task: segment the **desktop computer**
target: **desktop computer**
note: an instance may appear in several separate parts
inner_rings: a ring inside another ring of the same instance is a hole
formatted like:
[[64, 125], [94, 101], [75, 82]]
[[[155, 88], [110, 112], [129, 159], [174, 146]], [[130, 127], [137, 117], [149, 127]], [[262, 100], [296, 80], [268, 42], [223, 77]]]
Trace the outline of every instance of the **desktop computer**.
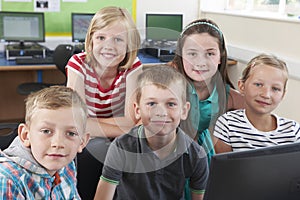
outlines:
[[146, 13], [145, 20], [146, 18], [145, 25], [146, 28], [145, 33], [145, 40], [143, 43], [143, 49], [146, 54], [153, 56], [160, 59], [162, 61], [166, 61], [175, 56], [176, 42], [179, 37], [182, 30], [183, 18], [183, 14], [179, 13], [172, 13], [168, 14], [162, 13]]
[[38, 44], [38, 42], [45, 42], [44, 13], [40, 12], [23, 12], [5, 11], [1, 11], [0, 14], [0, 40], [6, 42], [5, 51], [7, 61], [8, 60], [14, 60], [19, 57], [24, 58], [30, 58], [35, 56], [42, 57], [46, 57], [46, 48]]
[[20, 46], [18, 43], [17, 45], [13, 44], [9, 44], [5, 46], [5, 52], [7, 61], [8, 60], [14, 60], [18, 58], [24, 58], [41, 57], [46, 57], [46, 49], [44, 46], [38, 45], [28, 45]]
[[165, 40], [159, 41], [151, 41], [147, 40], [143, 43], [142, 47], [145, 53], [152, 56], [159, 58], [162, 56], [167, 55], [173, 55], [175, 54], [176, 46], [176, 41], [163, 41]]

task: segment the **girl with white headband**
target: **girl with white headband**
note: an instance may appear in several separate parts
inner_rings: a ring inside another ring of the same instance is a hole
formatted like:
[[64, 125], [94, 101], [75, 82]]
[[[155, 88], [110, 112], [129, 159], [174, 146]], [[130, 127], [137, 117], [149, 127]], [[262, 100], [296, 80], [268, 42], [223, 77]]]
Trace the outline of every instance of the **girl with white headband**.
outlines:
[[[208, 161], [215, 153], [211, 135], [217, 117], [229, 110], [232, 110], [245, 107], [243, 98], [239, 92], [235, 90], [227, 74], [227, 53], [223, 34], [217, 25], [212, 20], [204, 19], [200, 19], [192, 22], [184, 28], [177, 43], [176, 55], [171, 64], [179, 70], [189, 80], [190, 84], [188, 92], [188, 98], [191, 104], [191, 107], [188, 119], [184, 121], [182, 121], [180, 126], [206, 150]], [[187, 188], [186, 199], [189, 199], [189, 188], [187, 183]]]

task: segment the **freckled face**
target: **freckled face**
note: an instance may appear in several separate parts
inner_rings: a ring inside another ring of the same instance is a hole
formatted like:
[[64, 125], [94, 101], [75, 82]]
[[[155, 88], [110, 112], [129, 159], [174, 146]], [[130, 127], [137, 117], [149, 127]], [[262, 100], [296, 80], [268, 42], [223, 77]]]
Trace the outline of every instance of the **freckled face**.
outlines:
[[207, 81], [209, 82], [213, 75], [217, 72], [218, 66], [220, 62], [221, 57], [217, 38], [211, 36], [207, 33], [203, 33], [199, 34], [193, 34], [187, 37], [183, 45], [182, 54], [184, 69], [187, 75], [193, 80], [197, 82], [203, 81]]
[[126, 28], [121, 24], [116, 23], [112, 25], [104, 28], [95, 32], [92, 38], [93, 44], [93, 54], [95, 58], [101, 67], [110, 67], [117, 68], [120, 63], [121, 62], [122, 62], [126, 55], [128, 41]]
[[246, 107], [249, 112], [264, 114], [268, 114], [272, 112], [276, 108], [283, 98], [285, 91], [285, 85], [287, 78], [285, 72], [280, 69], [270, 66], [261, 64], [253, 67], [248, 78], [245, 82], [239, 81], [239, 88], [241, 92], [245, 97]]

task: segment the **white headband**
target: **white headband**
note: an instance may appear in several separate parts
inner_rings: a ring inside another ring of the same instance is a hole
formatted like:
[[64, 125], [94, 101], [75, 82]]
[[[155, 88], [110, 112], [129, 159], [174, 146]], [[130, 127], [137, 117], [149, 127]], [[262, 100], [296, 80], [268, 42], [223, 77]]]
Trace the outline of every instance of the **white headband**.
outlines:
[[219, 34], [221, 38], [223, 37], [222, 34], [221, 30], [216, 26], [212, 24], [207, 22], [199, 21], [200, 22], [195, 22], [188, 25], [184, 28], [180, 35], [182, 37], [185, 31], [191, 27], [197, 25], [207, 25], [215, 29]]

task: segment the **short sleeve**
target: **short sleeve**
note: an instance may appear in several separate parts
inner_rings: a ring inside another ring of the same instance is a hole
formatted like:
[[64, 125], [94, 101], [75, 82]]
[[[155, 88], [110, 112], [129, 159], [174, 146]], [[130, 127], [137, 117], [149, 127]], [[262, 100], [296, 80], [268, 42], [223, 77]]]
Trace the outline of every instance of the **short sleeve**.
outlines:
[[84, 78], [84, 77], [86, 73], [86, 69], [84, 65], [84, 61], [86, 56], [86, 53], [83, 52], [83, 53], [74, 54], [70, 59], [67, 64], [66, 69], [71, 70], [76, 73], [81, 77]]
[[231, 144], [230, 143], [229, 133], [228, 120], [226, 120], [226, 114], [222, 114], [224, 115], [220, 116], [216, 122], [213, 135], [217, 138], [221, 140], [227, 144]]
[[110, 145], [106, 156], [103, 169], [101, 178], [109, 182], [113, 183], [118, 184], [122, 177], [122, 173], [124, 166], [125, 161], [125, 157], [124, 150], [121, 149], [121, 147], [119, 147], [117, 142], [118, 140], [119, 139], [115, 139]]
[[300, 124], [299, 123], [295, 121], [295, 130], [296, 138], [297, 142], [300, 142]]
[[197, 144], [193, 146], [197, 146], [197, 153], [193, 154], [193, 160], [196, 162], [192, 165], [194, 165], [194, 169], [192, 174], [190, 178], [190, 187], [192, 192], [200, 194], [203, 194], [205, 190], [208, 178], [208, 170], [209, 172], [207, 158], [204, 149]]

